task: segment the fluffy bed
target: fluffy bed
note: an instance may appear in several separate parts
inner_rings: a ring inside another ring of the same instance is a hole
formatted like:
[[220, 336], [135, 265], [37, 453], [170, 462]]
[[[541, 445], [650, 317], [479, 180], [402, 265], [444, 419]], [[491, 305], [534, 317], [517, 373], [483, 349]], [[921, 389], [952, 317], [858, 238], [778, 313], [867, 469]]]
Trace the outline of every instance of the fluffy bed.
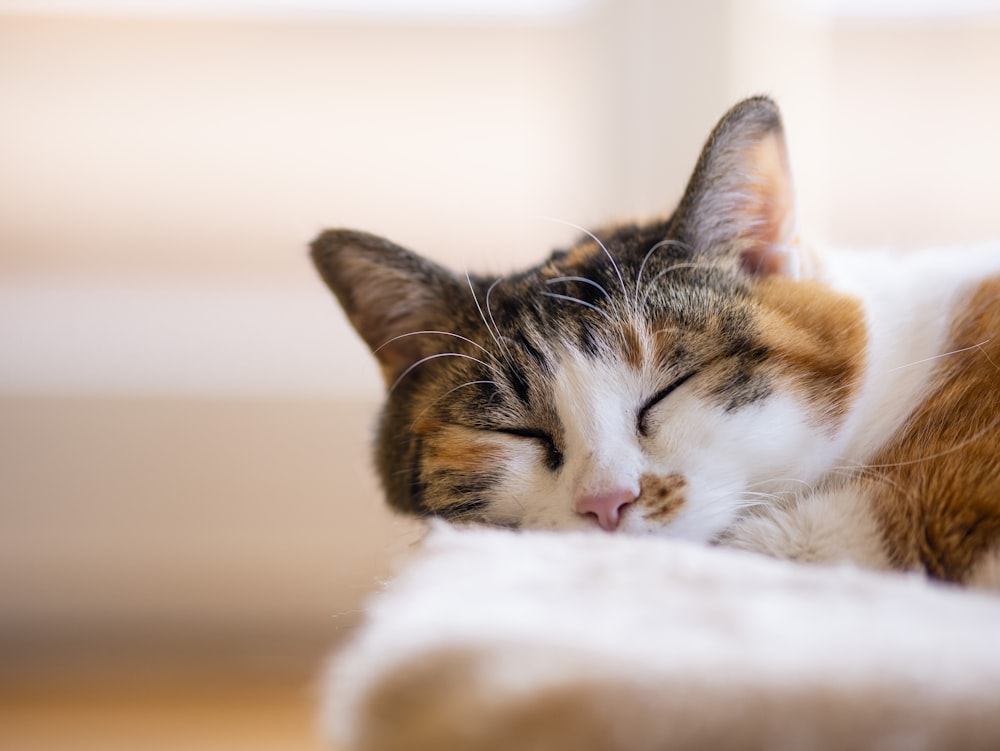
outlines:
[[803, 566], [738, 552], [655, 539], [589, 534], [524, 533], [435, 527], [400, 572], [369, 604], [366, 623], [330, 665], [323, 713], [329, 738], [337, 747], [358, 751], [406, 751], [474, 749], [478, 751], [666, 751], [670, 749], [1000, 749], [1000, 597], [931, 583], [915, 576], [877, 574], [846, 567]]

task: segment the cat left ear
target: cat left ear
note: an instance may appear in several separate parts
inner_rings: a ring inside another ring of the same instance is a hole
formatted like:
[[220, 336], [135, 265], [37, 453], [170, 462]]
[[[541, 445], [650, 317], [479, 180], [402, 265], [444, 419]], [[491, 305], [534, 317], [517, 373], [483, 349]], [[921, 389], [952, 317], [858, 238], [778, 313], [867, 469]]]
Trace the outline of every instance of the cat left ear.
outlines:
[[342, 229], [324, 231], [311, 245], [311, 255], [318, 272], [339, 300], [352, 325], [372, 351], [380, 366], [387, 386], [392, 385], [403, 373], [417, 362], [439, 351], [440, 343], [432, 337], [414, 336], [418, 332], [447, 328], [462, 295], [463, 288], [452, 274], [438, 265], [384, 239], [364, 232]]
[[767, 97], [754, 97], [734, 106], [719, 122], [706, 143], [676, 214], [679, 235], [693, 248], [696, 255], [713, 257], [730, 256], [737, 258], [745, 271], [759, 277], [777, 274], [799, 277], [800, 260], [796, 240], [794, 198], [780, 113], [774, 102]]

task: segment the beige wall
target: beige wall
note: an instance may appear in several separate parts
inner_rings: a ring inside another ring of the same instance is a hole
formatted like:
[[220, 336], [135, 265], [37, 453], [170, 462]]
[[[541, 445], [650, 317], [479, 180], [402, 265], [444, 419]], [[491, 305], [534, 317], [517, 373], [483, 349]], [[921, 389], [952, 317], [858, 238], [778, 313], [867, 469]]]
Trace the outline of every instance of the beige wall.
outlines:
[[601, 1], [565, 18], [479, 22], [203, 19], [15, 14], [0, 12], [0, 592], [0, 618], [11, 635], [91, 633], [275, 634], [321, 643], [335, 612], [351, 611], [413, 534], [382, 509], [366, 461], [368, 430], [379, 392], [376, 370], [306, 263], [304, 245], [321, 226], [347, 225], [378, 231], [457, 267], [506, 269], [575, 234], [547, 216], [589, 226], [618, 216], [666, 211], [677, 198], [709, 127], [738, 96], [763, 91], [778, 95], [785, 110], [805, 232], [854, 244], [971, 241], [1000, 234], [993, 187], [1000, 170], [1000, 27], [994, 19], [943, 23], [830, 19], [777, 0], [694, 2]]

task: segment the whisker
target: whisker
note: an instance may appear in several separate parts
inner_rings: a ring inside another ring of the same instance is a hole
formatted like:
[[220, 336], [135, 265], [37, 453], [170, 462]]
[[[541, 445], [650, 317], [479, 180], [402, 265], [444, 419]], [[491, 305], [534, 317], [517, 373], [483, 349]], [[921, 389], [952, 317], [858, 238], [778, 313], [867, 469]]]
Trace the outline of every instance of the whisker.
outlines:
[[[973, 345], [919, 360], [902, 365], [891, 369], [886, 372], [890, 373], [927, 362], [947, 357], [969, 351], [973, 349], [980, 349], [982, 352], [982, 347], [990, 342], [991, 338]], [[982, 354], [986, 354], [984, 350]]]
[[469, 288], [474, 300], [480, 316], [490, 335], [497, 345], [498, 349], [502, 349], [499, 338], [491, 326], [485, 315], [471, 280], [468, 270], [466, 269], [465, 273]]
[[574, 302], [582, 305], [593, 310], [604, 317], [614, 325], [616, 322], [611, 315], [597, 306], [578, 298], [567, 295], [547, 292], [542, 292], [541, 295], [549, 297]]
[[491, 323], [499, 338], [499, 342], [502, 347], [505, 358], [510, 362], [510, 353], [506, 346], [505, 338], [500, 332], [495, 320], [490, 304], [490, 296], [493, 291], [504, 278], [498, 276], [488, 288], [485, 297], [485, 305]]
[[[801, 486], [804, 492], [813, 493], [815, 489], [812, 484], [797, 477], [772, 477], [765, 480], [749, 484], [747, 488], [753, 488], [774, 483], [780, 483], [784, 484], [793, 483]], [[796, 492], [791, 490], [781, 491], [782, 494], [790, 494]]]
[[540, 217], [544, 220], [555, 222], [571, 227], [589, 236], [602, 250], [608, 258], [617, 276], [622, 287], [623, 294], [627, 296], [627, 291], [624, 279], [614, 258], [603, 242], [592, 232], [581, 226], [568, 221], [552, 217]]
[[987, 343], [992, 340], [988, 340], [973, 346], [980, 350], [983, 355], [988, 361], [995, 369], [1000, 370], [1000, 366], [993, 360], [983, 347]]
[[743, 496], [758, 498], [769, 500], [776, 500], [778, 501], [783, 500], [782, 495], [788, 495], [786, 494], [762, 493], [760, 492], [744, 491]]
[[385, 347], [398, 340], [412, 336], [421, 335], [439, 335], [448, 336], [462, 340], [474, 346], [492, 359], [495, 355], [475, 341], [461, 335], [451, 332], [436, 330], [423, 330], [405, 333], [391, 338], [383, 343], [373, 350], [376, 354]]
[[468, 381], [452, 388], [441, 394], [431, 401], [419, 414], [415, 416], [410, 426], [411, 432], [416, 425], [424, 415], [440, 401], [459, 389], [469, 386], [490, 384], [498, 388], [497, 382], [492, 380], [477, 380], [475, 381]]
[[589, 284], [595, 287], [610, 301], [612, 298], [605, 288], [596, 281], [584, 277], [574, 276], [567, 276], [546, 280], [546, 285], [563, 282], [577, 282]]
[[479, 359], [472, 356], [454, 352], [447, 352], [430, 355], [421, 359], [407, 367], [395, 381], [388, 391], [390, 395], [403, 379], [413, 370], [426, 362], [443, 357], [455, 357], [469, 360], [479, 364], [496, 374], [501, 375], [497, 368]]
[[636, 291], [634, 303], [638, 311], [639, 294], [641, 287], [641, 279], [646, 265], [651, 256], [659, 249], [663, 247], [673, 246], [685, 248], [689, 247], [686, 243], [672, 239], [665, 239], [653, 245], [651, 249], [646, 254], [641, 262], [635, 281]]
[[875, 471], [915, 465], [943, 457], [960, 450], [982, 438], [989, 433], [1000, 428], [1000, 415], [986, 423], [982, 428], [946, 449], [938, 452], [899, 462], [872, 464], [840, 465], [831, 468], [829, 472], [835, 472], [839, 474], [850, 475], [860, 473], [875, 477], [879, 473]]
[[[738, 502], [729, 506], [729, 508], [739, 510], [769, 505], [763, 501], [754, 501], [748, 500]], [[774, 501], [779, 499], [770, 499]]]
[[717, 265], [712, 262], [686, 262], [676, 264], [660, 272], [647, 283], [646, 288], [646, 292], [643, 297], [641, 307], [644, 307], [649, 297], [657, 280], [668, 273], [688, 268], [700, 268], [698, 267]]

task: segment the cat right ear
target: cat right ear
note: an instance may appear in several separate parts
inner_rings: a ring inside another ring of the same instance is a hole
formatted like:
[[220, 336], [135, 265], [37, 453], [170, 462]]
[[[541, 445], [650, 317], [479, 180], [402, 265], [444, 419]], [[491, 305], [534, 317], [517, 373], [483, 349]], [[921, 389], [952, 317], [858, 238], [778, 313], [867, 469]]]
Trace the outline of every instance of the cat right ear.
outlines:
[[460, 299], [461, 287], [454, 275], [445, 269], [380, 237], [357, 231], [339, 229], [322, 232], [311, 245], [311, 255], [318, 272], [339, 301], [353, 326], [377, 358], [387, 386], [392, 385], [406, 369], [431, 353], [429, 337], [410, 335], [416, 332], [436, 330], [447, 327], [449, 305]]
[[765, 97], [752, 97], [734, 106], [720, 121], [706, 143], [677, 212], [679, 232], [698, 255], [713, 257], [728, 256], [737, 258], [745, 271], [757, 277], [775, 274], [799, 276], [802, 263], [795, 227], [795, 205], [780, 113], [774, 102]]

